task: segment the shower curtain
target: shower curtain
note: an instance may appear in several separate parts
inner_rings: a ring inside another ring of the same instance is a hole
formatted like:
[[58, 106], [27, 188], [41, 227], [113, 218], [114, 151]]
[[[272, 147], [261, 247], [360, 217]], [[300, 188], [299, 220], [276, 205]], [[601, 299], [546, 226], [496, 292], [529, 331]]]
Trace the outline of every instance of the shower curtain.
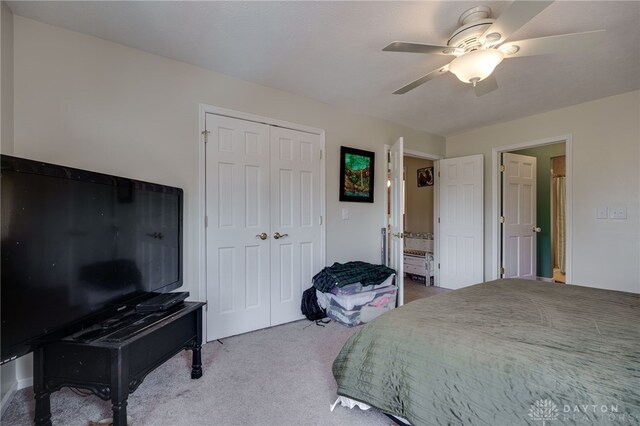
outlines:
[[566, 177], [555, 177], [557, 199], [556, 216], [556, 234], [557, 238], [556, 257], [556, 263], [563, 274], [566, 273], [565, 268], [565, 258], [566, 236]]

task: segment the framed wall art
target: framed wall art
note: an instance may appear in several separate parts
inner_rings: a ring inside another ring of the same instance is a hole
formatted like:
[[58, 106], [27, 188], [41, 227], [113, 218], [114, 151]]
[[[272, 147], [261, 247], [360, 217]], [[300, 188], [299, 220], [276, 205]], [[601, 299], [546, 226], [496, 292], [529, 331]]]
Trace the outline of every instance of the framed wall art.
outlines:
[[433, 167], [427, 167], [425, 168], [421, 168], [417, 169], [417, 186], [420, 187], [429, 186], [433, 186], [434, 182]]
[[366, 202], [373, 203], [374, 199], [374, 175], [375, 153], [373, 152], [352, 148], [342, 146], [340, 156], [340, 186], [339, 201]]

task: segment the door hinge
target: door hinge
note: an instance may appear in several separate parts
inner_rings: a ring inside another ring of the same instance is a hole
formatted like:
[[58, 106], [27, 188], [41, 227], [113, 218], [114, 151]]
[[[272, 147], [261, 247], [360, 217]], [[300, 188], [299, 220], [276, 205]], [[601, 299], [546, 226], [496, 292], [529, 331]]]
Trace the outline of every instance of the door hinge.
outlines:
[[323, 223], [323, 218], [321, 215], [319, 218], [319, 225], [322, 225]]
[[208, 143], [208, 136], [211, 132], [207, 130], [203, 130], [201, 133], [204, 137], [204, 142], [205, 144]]
[[438, 223], [440, 223], [440, 217], [438, 217]]
[[440, 263], [438, 263], [438, 269], [440, 269]]
[[440, 171], [438, 171], [438, 177], [440, 177]]
[[499, 271], [500, 274], [503, 275], [504, 275], [505, 271], [504, 267], [501, 267]]
[[209, 312], [208, 311], [208, 301], [209, 300], [205, 301], [205, 311]]
[[505, 218], [504, 216], [500, 216], [499, 221], [502, 224], [506, 223], [505, 222]]
[[322, 160], [323, 156], [323, 150], [320, 150], [320, 160]]
[[499, 171], [501, 172], [505, 172], [505, 167], [504, 165], [500, 165]]
[[205, 216], [205, 221], [204, 219], [205, 225], [205, 227], [208, 227], [208, 216]]

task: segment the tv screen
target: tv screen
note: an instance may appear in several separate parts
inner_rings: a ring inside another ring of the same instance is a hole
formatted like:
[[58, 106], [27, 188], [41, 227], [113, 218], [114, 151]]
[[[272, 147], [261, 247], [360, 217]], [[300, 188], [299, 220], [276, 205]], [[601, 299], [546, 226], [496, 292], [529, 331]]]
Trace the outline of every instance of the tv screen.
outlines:
[[182, 213], [183, 191], [177, 188], [2, 155], [1, 160], [1, 329], [2, 363], [29, 352], [37, 345], [62, 332], [70, 333], [81, 329], [97, 319], [113, 313], [153, 292], [167, 292], [182, 285]]

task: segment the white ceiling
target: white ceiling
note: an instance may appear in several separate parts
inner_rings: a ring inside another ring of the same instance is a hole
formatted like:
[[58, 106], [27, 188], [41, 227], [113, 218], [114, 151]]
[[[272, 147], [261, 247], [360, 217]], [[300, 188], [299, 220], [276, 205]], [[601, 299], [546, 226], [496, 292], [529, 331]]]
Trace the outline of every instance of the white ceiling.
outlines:
[[450, 57], [381, 51], [383, 47], [395, 40], [444, 45], [448, 37], [457, 27], [458, 16], [468, 8], [482, 4], [490, 6], [497, 17], [511, 2], [313, 2], [304, 2], [9, 2], [12, 11], [16, 14], [210, 69], [245, 80], [295, 93], [335, 106], [385, 119], [436, 134], [447, 135], [640, 88], [640, 2], [599, 1], [595, 2], [557, 1], [510, 37], [509, 41], [566, 33], [606, 29], [605, 39], [595, 49], [568, 54], [507, 59], [494, 71], [500, 88], [480, 98], [476, 97], [470, 85], [462, 83], [450, 73], [403, 95], [392, 95], [394, 90], [450, 61]]

